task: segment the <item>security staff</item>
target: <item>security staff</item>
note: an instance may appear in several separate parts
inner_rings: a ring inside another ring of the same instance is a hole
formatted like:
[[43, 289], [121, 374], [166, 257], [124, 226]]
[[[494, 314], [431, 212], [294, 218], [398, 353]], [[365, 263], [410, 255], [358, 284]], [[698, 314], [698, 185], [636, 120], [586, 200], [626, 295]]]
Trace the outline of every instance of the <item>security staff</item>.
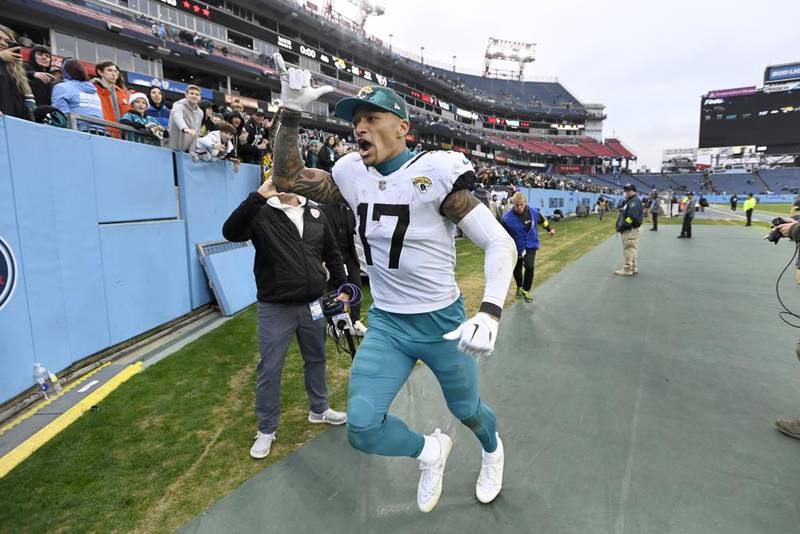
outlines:
[[753, 193], [748, 193], [747, 199], [745, 201], [743, 205], [745, 211], [746, 217], [746, 226], [751, 226], [751, 222], [752, 214], [757, 202], [757, 199], [753, 197]]
[[693, 192], [686, 192], [686, 200], [683, 213], [683, 221], [681, 233], [677, 238], [692, 238], [692, 224], [696, 208], [696, 203], [693, 197]]
[[661, 200], [656, 189], [653, 189], [650, 194], [650, 199], [649, 210], [652, 217], [652, 221], [653, 225], [650, 231], [658, 231], [658, 218], [661, 213], [662, 208], [661, 205]]
[[615, 271], [616, 276], [632, 276], [638, 274], [637, 258], [638, 254], [638, 245], [640, 237], [640, 227], [644, 218], [642, 202], [638, 197], [635, 185], [628, 183], [623, 188], [625, 197], [621, 205], [615, 229], [620, 233], [622, 240], [624, 265], [622, 269]]
[[735, 194], [731, 196], [729, 200], [730, 200], [731, 212], [735, 212], [737, 207], [739, 198], [736, 194]]

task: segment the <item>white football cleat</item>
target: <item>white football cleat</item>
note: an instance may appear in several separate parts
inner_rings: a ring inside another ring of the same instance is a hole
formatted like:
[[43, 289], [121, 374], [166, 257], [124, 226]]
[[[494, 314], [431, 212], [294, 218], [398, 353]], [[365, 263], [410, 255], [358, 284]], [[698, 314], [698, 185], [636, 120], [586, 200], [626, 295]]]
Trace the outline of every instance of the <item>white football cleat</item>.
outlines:
[[255, 437], [255, 441], [250, 450], [250, 455], [252, 458], [259, 459], [265, 458], [270, 452], [272, 442], [277, 438], [275, 432], [267, 434], [258, 431]]
[[[476, 485], [476, 496], [480, 502], [486, 504], [492, 502], [500, 492], [502, 488], [502, 484], [504, 464], [504, 453], [502, 441], [497, 435], [498, 446], [495, 453], [488, 453], [482, 450], [482, 461], [480, 473]], [[495, 455], [495, 459], [490, 457]], [[499, 455], [495, 454], [499, 452]]]
[[441, 452], [438, 460], [432, 463], [420, 462], [419, 467], [422, 472], [419, 481], [417, 495], [417, 503], [420, 510], [426, 513], [431, 511], [437, 504], [442, 492], [444, 468], [453, 444], [451, 439], [437, 428], [431, 436], [439, 442], [441, 448]]

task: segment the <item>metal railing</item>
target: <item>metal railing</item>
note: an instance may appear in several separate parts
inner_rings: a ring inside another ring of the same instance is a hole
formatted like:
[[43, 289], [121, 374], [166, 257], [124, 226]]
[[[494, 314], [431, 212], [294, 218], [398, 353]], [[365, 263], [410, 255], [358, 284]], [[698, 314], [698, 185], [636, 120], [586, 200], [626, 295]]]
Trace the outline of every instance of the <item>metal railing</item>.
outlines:
[[67, 113], [68, 123], [69, 128], [75, 130], [91, 134], [156, 146], [162, 146], [162, 139], [147, 130], [141, 130], [122, 124], [75, 113]]

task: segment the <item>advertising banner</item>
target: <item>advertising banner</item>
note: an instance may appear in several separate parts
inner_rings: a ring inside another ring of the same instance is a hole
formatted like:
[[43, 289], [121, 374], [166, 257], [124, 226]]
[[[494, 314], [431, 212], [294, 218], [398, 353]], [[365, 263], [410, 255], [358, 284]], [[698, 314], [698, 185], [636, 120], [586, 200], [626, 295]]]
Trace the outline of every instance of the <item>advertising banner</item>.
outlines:
[[794, 64], [787, 64], [767, 67], [765, 71], [764, 83], [783, 82], [794, 80], [800, 80], [800, 63], [796, 63]]
[[710, 91], [707, 96], [709, 98], [722, 98], [726, 97], [750, 94], [755, 93], [757, 90], [756, 86], [750, 86], [744, 87], [734, 88], [719, 90]]
[[[161, 79], [138, 73], [132, 72], [128, 72], [128, 83], [148, 87], [158, 87], [164, 90], [179, 93], [184, 93], [189, 84], [172, 80]], [[200, 88], [201, 97], [208, 100], [213, 100], [213, 92], [209, 88]]]

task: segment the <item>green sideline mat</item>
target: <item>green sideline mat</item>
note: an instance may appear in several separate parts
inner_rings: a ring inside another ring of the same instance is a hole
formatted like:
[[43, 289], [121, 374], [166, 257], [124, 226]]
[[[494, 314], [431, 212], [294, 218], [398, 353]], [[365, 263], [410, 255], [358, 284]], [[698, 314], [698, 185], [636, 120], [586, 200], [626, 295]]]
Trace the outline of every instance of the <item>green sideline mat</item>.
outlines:
[[[441, 499], [433, 513], [423, 514], [416, 509], [415, 494], [419, 472], [414, 459], [365, 456], [349, 448], [344, 428], [334, 428], [278, 464], [264, 470], [182, 529], [186, 532], [304, 532], [353, 533], [433, 532], [716, 533], [797, 532], [800, 516], [800, 442], [779, 434], [772, 425], [775, 418], [800, 417], [800, 366], [793, 352], [798, 331], [779, 322], [773, 284], [793, 248], [784, 241], [777, 247], [760, 240], [764, 230], [735, 227], [696, 226], [692, 240], [675, 240], [678, 227], [663, 227], [658, 233], [644, 231], [640, 249], [640, 276], [630, 279], [611, 275], [622, 259], [619, 238], [609, 239], [535, 291], [533, 304], [517, 304], [505, 314], [496, 353], [481, 362], [482, 395], [496, 410], [506, 451], [504, 491], [492, 505], [479, 505], [473, 493], [481, 460], [478, 441], [447, 412], [440, 390], [426, 368], [419, 369], [399, 395], [392, 410], [415, 428], [428, 433], [438, 426], [455, 438]], [[791, 272], [784, 286], [785, 300], [800, 309], [800, 291]], [[250, 443], [242, 443], [241, 454], [247, 454]]]

